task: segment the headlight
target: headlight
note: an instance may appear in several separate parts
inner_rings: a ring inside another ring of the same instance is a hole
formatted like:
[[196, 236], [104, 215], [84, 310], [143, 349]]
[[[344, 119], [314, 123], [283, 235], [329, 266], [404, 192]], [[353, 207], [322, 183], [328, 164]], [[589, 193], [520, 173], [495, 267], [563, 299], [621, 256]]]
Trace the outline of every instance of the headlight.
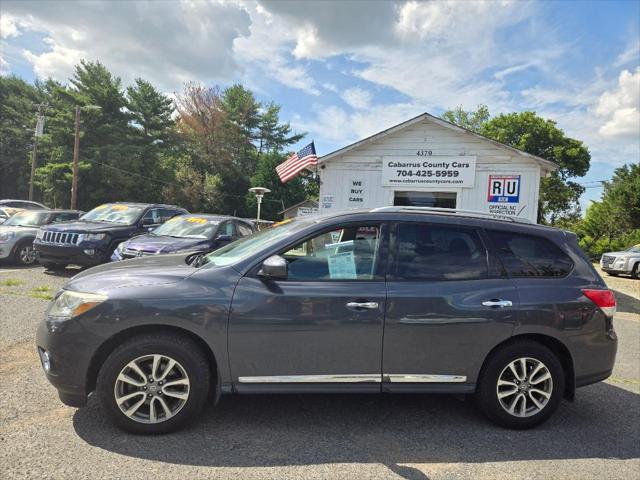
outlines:
[[124, 242], [119, 243], [116, 249], [119, 254], [122, 254], [123, 250], [124, 251], [127, 242], [126, 241]]
[[8, 232], [1, 232], [0, 235], [0, 242], [6, 242], [10, 240], [15, 236], [15, 232], [10, 232], [12, 231]]
[[106, 234], [102, 233], [97, 233], [99, 234], [83, 234], [82, 236], [82, 240], [90, 240], [88, 241], [102, 240], [106, 238]]
[[90, 310], [106, 300], [107, 296], [99, 294], [77, 292], [68, 290], [64, 290], [51, 304], [47, 312], [47, 317], [56, 317], [62, 319], [69, 319], [80, 315]]
[[39, 229], [36, 235], [36, 239], [41, 240], [43, 239], [44, 234], [44, 230], [40, 229]]

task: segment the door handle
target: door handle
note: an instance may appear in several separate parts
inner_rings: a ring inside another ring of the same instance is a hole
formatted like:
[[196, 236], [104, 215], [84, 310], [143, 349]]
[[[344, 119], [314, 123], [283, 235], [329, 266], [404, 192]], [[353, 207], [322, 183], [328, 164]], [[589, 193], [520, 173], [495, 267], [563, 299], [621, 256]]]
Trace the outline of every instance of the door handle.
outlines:
[[506, 300], [491, 300], [482, 302], [483, 307], [484, 306], [491, 307], [498, 307], [500, 308], [509, 307], [513, 306], [512, 301]]
[[377, 309], [379, 305], [378, 302], [349, 302], [345, 305], [351, 309]]

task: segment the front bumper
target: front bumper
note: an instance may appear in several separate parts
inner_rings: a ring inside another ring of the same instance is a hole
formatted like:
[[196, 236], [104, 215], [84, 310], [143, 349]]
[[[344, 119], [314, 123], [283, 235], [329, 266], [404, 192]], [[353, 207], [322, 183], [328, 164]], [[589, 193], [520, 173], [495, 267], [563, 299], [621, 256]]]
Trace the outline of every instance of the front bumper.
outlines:
[[[87, 384], [88, 374], [92, 359], [100, 343], [98, 338], [90, 334], [73, 319], [64, 322], [63, 326], [57, 331], [51, 331], [46, 320], [39, 325], [36, 335], [36, 345], [45, 374], [50, 383], [57, 389], [61, 401], [69, 406], [80, 407], [85, 405], [90, 388]], [[47, 353], [51, 368], [45, 369], [43, 356], [43, 352]]]
[[[94, 266], [105, 262], [106, 250], [103, 246], [89, 245], [82, 245], [78, 246], [68, 245], [54, 245], [41, 243], [36, 241], [34, 246], [38, 255], [38, 259], [42, 262], [49, 263], [74, 264], [84, 266]], [[85, 251], [93, 251], [93, 254], [89, 254]]]
[[13, 251], [16, 244], [16, 240], [14, 239], [9, 240], [11, 241], [0, 243], [0, 260], [5, 260], [11, 257]]

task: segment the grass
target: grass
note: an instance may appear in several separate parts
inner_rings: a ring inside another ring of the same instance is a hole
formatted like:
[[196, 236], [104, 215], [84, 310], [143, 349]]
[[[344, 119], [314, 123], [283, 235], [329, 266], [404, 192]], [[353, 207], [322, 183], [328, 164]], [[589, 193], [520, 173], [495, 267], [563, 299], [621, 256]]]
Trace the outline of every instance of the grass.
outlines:
[[33, 288], [29, 294], [30, 297], [47, 300], [51, 300], [53, 299], [53, 295], [51, 293], [51, 288], [47, 286], [40, 286]]
[[16, 279], [10, 278], [7, 279], [0, 282], [0, 286], [12, 287], [21, 285], [25, 282]]

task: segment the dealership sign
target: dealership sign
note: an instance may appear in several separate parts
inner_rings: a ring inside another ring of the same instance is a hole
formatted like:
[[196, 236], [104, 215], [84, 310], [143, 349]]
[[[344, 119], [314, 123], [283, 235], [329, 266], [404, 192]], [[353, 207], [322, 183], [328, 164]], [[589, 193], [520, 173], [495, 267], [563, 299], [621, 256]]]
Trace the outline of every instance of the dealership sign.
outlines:
[[488, 183], [488, 194], [487, 201], [490, 203], [519, 203], [520, 191], [521, 175], [490, 175]]
[[452, 187], [473, 188], [475, 180], [476, 156], [459, 156], [449, 157], [431, 156], [426, 158], [402, 157], [383, 157], [382, 184], [386, 186], [407, 186]]

